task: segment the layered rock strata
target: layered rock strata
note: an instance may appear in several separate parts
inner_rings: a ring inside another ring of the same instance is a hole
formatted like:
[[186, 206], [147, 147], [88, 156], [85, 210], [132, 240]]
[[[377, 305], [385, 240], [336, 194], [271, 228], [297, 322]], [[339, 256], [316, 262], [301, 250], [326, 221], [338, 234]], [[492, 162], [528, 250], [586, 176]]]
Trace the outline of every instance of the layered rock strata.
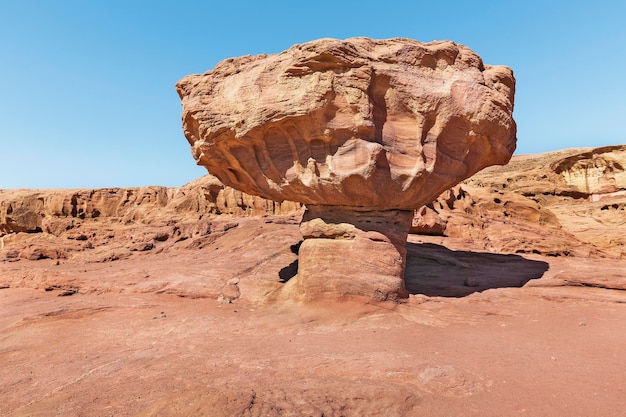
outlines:
[[490, 167], [467, 180], [463, 186], [477, 203], [473, 209], [482, 209], [487, 212], [485, 218], [444, 214], [448, 219], [447, 235], [482, 235], [486, 249], [503, 252], [528, 253], [532, 252], [558, 256], [566, 255], [583, 256], [626, 257], [626, 144], [596, 148], [569, 149], [536, 155], [521, 155], [513, 157], [511, 163], [504, 167]]
[[308, 205], [300, 226], [300, 230], [304, 239], [299, 250], [298, 278], [294, 285], [296, 294], [305, 299], [314, 298], [318, 295], [329, 292], [346, 296], [365, 294], [377, 300], [394, 300], [408, 295], [405, 290], [403, 281], [406, 259], [406, 240], [414, 211], [402, 210], [385, 210], [375, 211], [343, 206], [326, 206]]
[[[443, 191], [489, 165], [507, 163], [515, 147], [516, 127], [512, 117], [515, 81], [508, 67], [484, 65], [480, 57], [466, 47], [449, 41], [424, 43], [407, 39], [373, 40], [365, 37], [345, 40], [324, 39], [295, 46], [279, 54], [241, 57], [224, 61], [205, 74], [185, 77], [176, 86], [183, 105], [183, 128], [197, 162], [227, 185], [251, 194], [278, 201], [288, 200], [303, 203], [309, 207], [304, 222], [325, 223], [329, 215], [337, 224], [368, 224], [363, 218], [371, 216], [370, 224], [385, 211], [407, 212], [430, 202]], [[334, 249], [334, 236], [318, 243], [328, 248], [300, 254], [301, 267], [297, 279], [303, 288], [311, 288], [310, 297], [333, 293], [373, 296], [405, 293], [402, 283], [402, 267], [396, 263], [373, 262], [372, 276], [395, 276], [396, 288], [371, 286], [366, 279], [354, 282], [357, 265], [352, 269], [324, 267], [309, 258]], [[398, 252], [400, 265], [404, 263], [402, 252], [390, 239], [384, 240], [389, 250]], [[401, 235], [410, 226], [410, 216], [402, 214], [408, 224], [390, 233]], [[368, 240], [376, 247], [381, 241], [366, 239], [357, 241], [365, 244]], [[311, 245], [306, 231], [304, 249]], [[366, 236], [372, 230], [360, 229]], [[316, 274], [310, 264], [318, 265]]]
[[62, 189], [40, 190], [32, 189], [10, 190], [0, 190], [0, 236], [19, 232], [34, 233], [43, 231], [54, 235], [73, 227], [79, 222], [92, 219], [115, 219], [121, 223], [154, 223], [172, 221], [194, 221], [212, 214], [220, 215], [253, 216], [292, 214], [301, 208], [300, 204], [287, 201], [277, 202], [250, 195], [223, 185], [218, 179], [211, 175], [207, 175], [181, 187], [173, 188], [157, 186], [126, 188], [80, 189]]

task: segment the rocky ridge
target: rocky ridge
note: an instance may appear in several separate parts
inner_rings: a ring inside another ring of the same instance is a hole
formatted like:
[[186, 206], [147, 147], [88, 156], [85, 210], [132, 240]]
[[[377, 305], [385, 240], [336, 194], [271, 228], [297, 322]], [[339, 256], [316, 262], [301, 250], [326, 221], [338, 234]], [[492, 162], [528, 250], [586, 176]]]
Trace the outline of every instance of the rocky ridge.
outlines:
[[[215, 216], [221, 215], [234, 217], [284, 215], [296, 212], [300, 208], [299, 204], [288, 202], [279, 203], [248, 195], [223, 185], [214, 177], [208, 175], [178, 188], [157, 187], [117, 188], [85, 190], [0, 190], [0, 252], [5, 260], [69, 259], [74, 257], [94, 262], [100, 262], [125, 258], [136, 252], [147, 251], [174, 244], [190, 246], [202, 244], [197, 241], [216, 231]], [[236, 227], [237, 223], [233, 221], [217, 228]]]
[[552, 256], [570, 256], [620, 258], [626, 257], [626, 188], [624, 180], [626, 161], [626, 146], [618, 145], [592, 149], [571, 149], [537, 155], [522, 155], [514, 157], [507, 166], [488, 168], [464, 182], [461, 186], [446, 192], [433, 203], [421, 209], [414, 221], [414, 231], [467, 239], [479, 244], [486, 250], [504, 253], [536, 253]]

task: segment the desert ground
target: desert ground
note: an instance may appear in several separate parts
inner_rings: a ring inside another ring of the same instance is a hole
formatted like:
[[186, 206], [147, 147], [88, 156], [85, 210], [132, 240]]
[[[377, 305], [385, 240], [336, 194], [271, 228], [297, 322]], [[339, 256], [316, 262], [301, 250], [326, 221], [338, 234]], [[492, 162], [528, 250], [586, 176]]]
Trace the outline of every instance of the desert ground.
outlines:
[[239, 193], [207, 177], [174, 190], [161, 187], [96, 190], [0, 190], [0, 416], [626, 416], [626, 211], [624, 170], [626, 145], [596, 149], [578, 149], [514, 158], [510, 165], [486, 169], [417, 211], [408, 240], [405, 279], [409, 297], [395, 302], [340, 296], [305, 302], [288, 297], [297, 270], [298, 246], [302, 239], [298, 226], [303, 208], [294, 203], [274, 203]]

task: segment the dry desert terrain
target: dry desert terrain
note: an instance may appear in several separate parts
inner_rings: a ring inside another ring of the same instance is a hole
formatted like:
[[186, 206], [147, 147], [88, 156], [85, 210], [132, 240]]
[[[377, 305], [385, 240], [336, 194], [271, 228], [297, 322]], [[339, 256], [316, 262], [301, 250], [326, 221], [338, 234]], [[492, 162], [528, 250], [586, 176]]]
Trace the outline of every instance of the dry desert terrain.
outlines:
[[275, 203], [242, 194], [207, 176], [180, 188], [153, 187], [91, 190], [0, 190], [0, 416], [626, 416], [626, 211], [625, 145], [594, 149], [574, 149], [538, 155], [515, 156], [509, 165], [482, 171], [416, 212], [407, 244], [406, 287], [409, 299], [381, 302], [361, 297], [342, 297], [306, 302], [291, 299], [287, 290], [297, 270], [301, 206], [295, 203]]

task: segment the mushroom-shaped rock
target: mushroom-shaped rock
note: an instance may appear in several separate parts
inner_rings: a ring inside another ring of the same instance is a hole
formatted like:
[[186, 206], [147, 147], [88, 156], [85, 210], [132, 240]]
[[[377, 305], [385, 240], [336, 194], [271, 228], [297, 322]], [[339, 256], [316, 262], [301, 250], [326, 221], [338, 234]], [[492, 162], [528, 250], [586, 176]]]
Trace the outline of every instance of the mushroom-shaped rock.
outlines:
[[365, 37], [343, 40], [323, 39], [295, 46], [279, 54], [241, 57], [225, 60], [206, 73], [184, 77], [176, 86], [183, 105], [183, 127], [196, 161], [228, 186], [275, 201], [292, 200], [308, 206], [300, 228], [305, 239], [301, 247], [298, 276], [292, 284], [306, 299], [332, 293], [389, 299], [406, 296], [403, 283], [406, 237], [411, 222], [412, 210], [434, 200], [440, 193], [487, 166], [507, 163], [516, 147], [516, 126], [512, 117], [515, 80], [508, 67], [484, 65], [480, 57], [466, 47], [449, 41], [422, 43], [407, 39], [372, 40]]

